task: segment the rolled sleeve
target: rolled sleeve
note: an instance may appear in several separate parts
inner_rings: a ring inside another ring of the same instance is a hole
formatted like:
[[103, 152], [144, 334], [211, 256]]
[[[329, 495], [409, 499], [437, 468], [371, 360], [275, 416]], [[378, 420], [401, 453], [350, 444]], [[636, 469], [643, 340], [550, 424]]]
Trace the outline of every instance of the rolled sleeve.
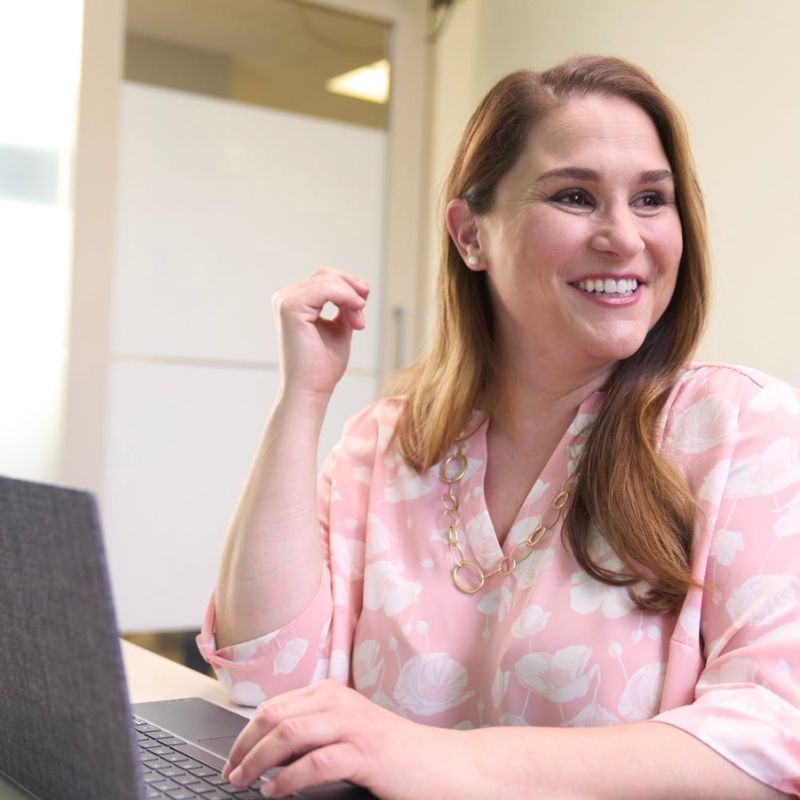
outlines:
[[705, 663], [696, 685], [693, 702], [658, 714], [653, 720], [671, 724], [695, 736], [751, 776], [783, 793], [800, 794], [800, 402], [791, 387], [775, 382], [750, 393], [737, 421], [737, 435], [728, 453], [723, 453], [701, 489], [701, 501], [711, 499], [718, 510], [700, 550], [705, 560], [705, 590], [700, 607], [700, 635]]

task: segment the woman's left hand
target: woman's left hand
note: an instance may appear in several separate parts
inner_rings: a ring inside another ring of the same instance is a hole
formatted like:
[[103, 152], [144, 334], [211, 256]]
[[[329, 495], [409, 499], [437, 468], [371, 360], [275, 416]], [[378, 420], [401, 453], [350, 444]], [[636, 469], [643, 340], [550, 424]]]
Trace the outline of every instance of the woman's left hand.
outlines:
[[234, 743], [223, 775], [236, 785], [248, 786], [270, 768], [289, 762], [265, 787], [270, 796], [279, 797], [328, 781], [347, 780], [364, 787], [385, 800], [458, 797], [462, 800], [488, 796], [482, 790], [488, 776], [482, 768], [480, 737], [476, 739], [464, 731], [441, 729], [412, 722], [375, 704], [357, 692], [332, 680], [326, 680], [308, 687], [285, 693], [265, 701]]

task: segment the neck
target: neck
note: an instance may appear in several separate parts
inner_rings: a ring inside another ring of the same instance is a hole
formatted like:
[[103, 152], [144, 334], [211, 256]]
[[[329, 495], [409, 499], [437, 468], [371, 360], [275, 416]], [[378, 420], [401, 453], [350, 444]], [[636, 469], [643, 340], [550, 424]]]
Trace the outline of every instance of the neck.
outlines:
[[526, 369], [508, 368], [501, 364], [497, 371], [493, 387], [486, 404], [496, 433], [502, 433], [523, 443], [533, 429], [540, 430], [543, 423], [564, 430], [574, 416], [582, 402], [606, 383], [614, 364], [605, 365], [600, 369], [568, 373], [563, 369], [549, 369], [542, 367]]

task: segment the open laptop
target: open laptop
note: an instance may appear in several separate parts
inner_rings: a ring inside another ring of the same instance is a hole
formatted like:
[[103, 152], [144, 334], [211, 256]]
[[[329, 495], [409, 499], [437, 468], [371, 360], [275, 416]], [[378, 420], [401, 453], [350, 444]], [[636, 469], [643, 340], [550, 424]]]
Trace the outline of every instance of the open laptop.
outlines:
[[[248, 790], [235, 789], [218, 776], [229, 749], [248, 719], [198, 698], [129, 705], [100, 525], [94, 498], [86, 492], [0, 477], [0, 798], [37, 798], [41, 800], [143, 800], [150, 797], [199, 800], [246, 799], [260, 796], [255, 785]], [[309, 789], [294, 796], [313, 798], [370, 798], [371, 793], [344, 782]]]

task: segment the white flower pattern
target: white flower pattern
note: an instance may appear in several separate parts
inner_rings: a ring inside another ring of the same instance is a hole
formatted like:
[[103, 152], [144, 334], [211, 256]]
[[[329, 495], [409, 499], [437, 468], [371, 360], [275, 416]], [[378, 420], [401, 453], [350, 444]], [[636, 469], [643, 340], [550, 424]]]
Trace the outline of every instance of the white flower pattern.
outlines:
[[437, 652], [415, 656], [405, 663], [399, 675], [393, 696], [400, 708], [408, 710], [417, 715], [428, 717], [458, 706], [474, 694], [473, 690], [467, 691], [468, 677], [466, 669], [459, 663], [448, 657], [446, 653]]
[[597, 664], [589, 668], [589, 662], [592, 656], [592, 649], [581, 645], [574, 645], [563, 648], [555, 653], [536, 652], [520, 657], [515, 666], [516, 675], [521, 684], [555, 703], [564, 703], [585, 696], [599, 670]]

